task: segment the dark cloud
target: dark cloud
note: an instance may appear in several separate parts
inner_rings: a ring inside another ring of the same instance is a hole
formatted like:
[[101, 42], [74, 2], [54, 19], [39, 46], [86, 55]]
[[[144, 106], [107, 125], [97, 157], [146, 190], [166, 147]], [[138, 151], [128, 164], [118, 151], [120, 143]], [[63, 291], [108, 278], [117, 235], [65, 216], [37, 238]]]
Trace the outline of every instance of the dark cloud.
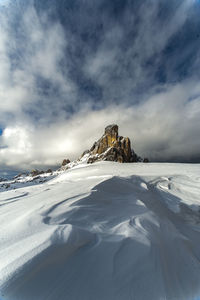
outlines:
[[103, 127], [109, 123], [118, 122], [124, 135], [130, 135], [138, 154], [149, 156], [152, 160], [169, 161], [199, 161], [199, 129], [200, 91], [198, 87], [200, 64], [199, 48], [200, 40], [199, 30], [200, 26], [199, 12], [200, 6], [197, 1], [185, 0], [163, 1], [159, 0], [141, 1], [119, 0], [113, 1], [65, 0], [16, 0], [0, 6], [0, 99], [0, 128], [4, 128], [0, 141], [0, 163], [6, 167], [21, 166], [25, 168], [36, 165], [54, 165], [65, 156], [74, 158], [92, 143], [102, 132]]

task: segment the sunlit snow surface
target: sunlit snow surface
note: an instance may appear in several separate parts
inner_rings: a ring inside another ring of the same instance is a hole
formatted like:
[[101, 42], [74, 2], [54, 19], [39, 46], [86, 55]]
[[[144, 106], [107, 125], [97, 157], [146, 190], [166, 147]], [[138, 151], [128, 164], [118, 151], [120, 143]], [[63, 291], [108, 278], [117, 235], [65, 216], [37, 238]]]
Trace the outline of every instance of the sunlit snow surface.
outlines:
[[104, 300], [147, 300], [188, 300], [197, 299], [200, 295], [200, 165], [172, 164], [122, 164], [105, 162], [79, 166], [65, 172], [43, 183], [26, 186], [26, 182], [0, 194], [0, 298], [12, 300]]

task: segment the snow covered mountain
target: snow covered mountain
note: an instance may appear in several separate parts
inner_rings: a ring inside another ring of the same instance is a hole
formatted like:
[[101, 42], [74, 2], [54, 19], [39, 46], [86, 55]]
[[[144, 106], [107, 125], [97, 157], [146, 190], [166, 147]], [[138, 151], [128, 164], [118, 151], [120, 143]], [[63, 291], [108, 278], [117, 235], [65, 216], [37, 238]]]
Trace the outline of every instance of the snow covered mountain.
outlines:
[[23, 182], [12, 185], [0, 193], [0, 298], [4, 300], [67, 300], [148, 300], [187, 300], [198, 299], [200, 292], [200, 165], [180, 164], [143, 163], [133, 164], [129, 163], [121, 164], [114, 162], [98, 162], [93, 164], [80, 164], [73, 168], [53, 175], [44, 175], [45, 179], [43, 182], [21, 179]]

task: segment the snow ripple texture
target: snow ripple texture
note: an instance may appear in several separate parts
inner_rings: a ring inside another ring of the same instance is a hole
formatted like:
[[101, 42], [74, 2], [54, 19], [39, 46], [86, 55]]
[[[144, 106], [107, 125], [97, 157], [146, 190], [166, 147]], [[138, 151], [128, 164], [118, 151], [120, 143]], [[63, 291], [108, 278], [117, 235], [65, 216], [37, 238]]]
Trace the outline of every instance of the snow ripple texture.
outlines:
[[19, 188], [6, 191], [0, 193], [0, 298], [4, 300], [103, 300], [163, 300], [195, 300], [200, 296], [200, 165], [170, 164], [122, 164], [107, 162], [102, 162], [91, 165], [82, 165], [69, 170], [42, 184], [27, 187], [25, 182]]

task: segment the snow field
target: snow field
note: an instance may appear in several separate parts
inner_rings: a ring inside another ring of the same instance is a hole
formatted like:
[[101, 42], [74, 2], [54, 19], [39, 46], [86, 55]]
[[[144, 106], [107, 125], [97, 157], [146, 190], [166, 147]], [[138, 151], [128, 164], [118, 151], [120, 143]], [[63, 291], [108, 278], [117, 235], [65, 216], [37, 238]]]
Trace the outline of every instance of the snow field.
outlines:
[[90, 165], [81, 165], [60, 174], [46, 182], [36, 185], [24, 182], [21, 186], [0, 193], [0, 298], [7, 300], [66, 300], [130, 300], [144, 300], [148, 299], [157, 300], [190, 300], [197, 299], [200, 293], [200, 165], [180, 164], [122, 164], [107, 162], [102, 162]]

